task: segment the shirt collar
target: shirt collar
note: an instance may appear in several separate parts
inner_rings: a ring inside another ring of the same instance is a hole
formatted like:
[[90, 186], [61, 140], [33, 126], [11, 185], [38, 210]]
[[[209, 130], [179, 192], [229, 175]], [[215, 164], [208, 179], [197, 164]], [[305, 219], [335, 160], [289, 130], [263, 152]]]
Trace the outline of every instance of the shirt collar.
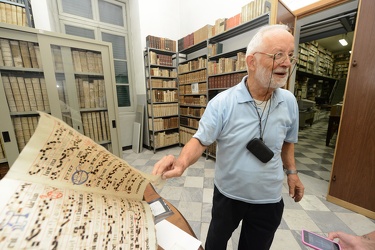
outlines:
[[[254, 101], [254, 100], [249, 93], [247, 89], [246, 82], [248, 76], [245, 76], [239, 84], [237, 84], [236, 89], [236, 95], [238, 103], [242, 103]], [[272, 102], [276, 103], [280, 103], [284, 101], [284, 100], [280, 92], [281, 91], [278, 87], [273, 93], [272, 98], [273, 98]]]

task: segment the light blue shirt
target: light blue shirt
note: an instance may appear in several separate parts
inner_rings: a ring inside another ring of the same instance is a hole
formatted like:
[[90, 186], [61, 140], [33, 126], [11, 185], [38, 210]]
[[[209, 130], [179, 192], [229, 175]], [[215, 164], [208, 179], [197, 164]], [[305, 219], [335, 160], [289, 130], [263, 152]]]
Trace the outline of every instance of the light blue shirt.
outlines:
[[[266, 123], [268, 108], [262, 118], [262, 129], [266, 125], [263, 136], [264, 143], [274, 152], [274, 156], [268, 163], [263, 163], [247, 150], [246, 145], [251, 139], [260, 137], [259, 120], [254, 104], [254, 100], [250, 95], [245, 84], [247, 77], [246, 75], [239, 84], [216, 95], [209, 103], [199, 123], [199, 128], [193, 137], [198, 139], [202, 144], [207, 146], [217, 141], [214, 183], [221, 193], [228, 197], [233, 199], [255, 204], [275, 203], [281, 200], [282, 185], [284, 176], [283, 165], [281, 158], [281, 151], [284, 141], [294, 143], [298, 142], [298, 123], [299, 119], [298, 106], [295, 97], [290, 91], [283, 89], [276, 89], [271, 98], [271, 105], [267, 123]], [[259, 110], [260, 115], [262, 110]]]

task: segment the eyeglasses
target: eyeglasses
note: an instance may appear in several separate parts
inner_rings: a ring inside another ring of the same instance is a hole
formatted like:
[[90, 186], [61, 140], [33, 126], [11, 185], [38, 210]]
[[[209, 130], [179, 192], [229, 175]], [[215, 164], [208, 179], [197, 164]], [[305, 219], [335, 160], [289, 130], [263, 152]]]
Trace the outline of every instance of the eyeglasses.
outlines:
[[257, 53], [266, 55], [272, 58], [277, 64], [281, 64], [282, 63], [288, 58], [289, 58], [289, 60], [292, 65], [296, 63], [298, 58], [292, 54], [288, 55], [286, 53], [282, 52], [280, 52], [273, 54], [261, 52], [254, 52], [253, 55], [257, 54]]

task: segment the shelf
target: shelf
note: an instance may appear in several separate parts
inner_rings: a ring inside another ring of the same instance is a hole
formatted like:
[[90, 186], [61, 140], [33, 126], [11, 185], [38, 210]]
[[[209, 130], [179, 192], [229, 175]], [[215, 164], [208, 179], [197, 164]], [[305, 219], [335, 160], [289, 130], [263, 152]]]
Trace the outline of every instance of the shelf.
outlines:
[[190, 47], [180, 51], [177, 53], [185, 54], [189, 54], [202, 49], [207, 48], [207, 40], [205, 40], [201, 42], [192, 46], [190, 46]]
[[[175, 69], [175, 67], [174, 66], [162, 65], [155, 64], [151, 64], [149, 65], [152, 69], [152, 67], [162, 68]], [[148, 67], [148, 65], [146, 65], [144, 66]]]
[[241, 48], [239, 49], [225, 53], [218, 54], [213, 56], [209, 57], [210, 60], [217, 60], [223, 57], [227, 58], [237, 56], [237, 53], [242, 52], [246, 53], [246, 49], [248, 48]]
[[314, 74], [309, 72], [303, 71], [305, 70], [298, 69], [297, 72], [297, 74], [311, 78], [323, 80], [335, 81], [337, 80], [336, 78], [320, 75]]
[[[197, 116], [193, 116], [189, 115], [180, 114], [180, 118], [182, 115], [184, 117], [196, 119], [200, 119], [202, 117]], [[183, 126], [187, 126], [185, 125], [180, 125]]]
[[180, 92], [180, 96], [192, 96], [203, 95], [207, 95], [207, 93], [205, 92], [203, 93], [197, 93], [185, 94], [181, 94]]
[[186, 72], [178, 73], [178, 75], [183, 75], [196, 72], [204, 70], [207, 70], [207, 68], [202, 68], [198, 69]]
[[155, 130], [149, 129], [149, 131], [152, 131], [156, 133], [167, 131], [175, 130], [179, 128], [177, 127], [173, 127], [175, 128], [168, 128], [160, 130]]
[[196, 105], [192, 104], [184, 104], [180, 103], [180, 106], [193, 107], [200, 108], [204, 108], [207, 106], [201, 105], [194, 104]]
[[1, 66], [0, 65], [0, 70], [3, 71], [21, 72], [25, 72], [28, 73], [26, 72], [37, 73], [43, 73], [44, 71], [43, 69], [39, 68], [31, 68], [17, 67]]
[[226, 40], [235, 36], [240, 35], [246, 32], [260, 27], [269, 24], [270, 20], [270, 15], [271, 14], [267, 13], [265, 14], [260, 16], [250, 21], [235, 27], [231, 29], [212, 37], [208, 39], [209, 43], [213, 44], [216, 43]]
[[179, 65], [182, 65], [191, 61], [198, 60], [200, 58], [207, 58], [207, 55], [205, 54], [203, 55], [202, 55], [189, 59], [184, 59], [182, 58], [184, 61], [179, 62]]
[[172, 77], [158, 76], [150, 76], [151, 79], [157, 78], [160, 79], [168, 79], [172, 80], [176, 79], [176, 77]]
[[[148, 48], [149, 51], [157, 52], [157, 53], [165, 55], [171, 55], [171, 56], [175, 54], [176, 54], [176, 52], [164, 50], [162, 50], [154, 48]], [[144, 51], [146, 56], [148, 53], [147, 49]]]
[[190, 129], [197, 130], [199, 129], [197, 128], [186, 125], [181, 124], [179, 125]]
[[245, 73], [248, 71], [246, 70], [241, 70], [239, 71], [235, 71], [229, 72], [218, 74], [212, 75], [208, 75], [208, 77], [212, 77], [225, 75], [239, 73]]

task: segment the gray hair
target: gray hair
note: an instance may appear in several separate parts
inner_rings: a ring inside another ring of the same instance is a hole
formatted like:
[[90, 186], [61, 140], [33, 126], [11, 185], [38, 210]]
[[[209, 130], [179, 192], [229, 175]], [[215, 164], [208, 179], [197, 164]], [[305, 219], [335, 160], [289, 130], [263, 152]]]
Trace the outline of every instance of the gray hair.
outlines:
[[274, 25], [268, 25], [261, 27], [248, 44], [246, 53], [246, 57], [251, 54], [255, 52], [260, 49], [263, 45], [263, 41], [264, 35], [268, 32], [280, 30], [285, 30], [289, 32], [290, 32], [290, 28], [286, 25], [282, 24], [278, 24]]

